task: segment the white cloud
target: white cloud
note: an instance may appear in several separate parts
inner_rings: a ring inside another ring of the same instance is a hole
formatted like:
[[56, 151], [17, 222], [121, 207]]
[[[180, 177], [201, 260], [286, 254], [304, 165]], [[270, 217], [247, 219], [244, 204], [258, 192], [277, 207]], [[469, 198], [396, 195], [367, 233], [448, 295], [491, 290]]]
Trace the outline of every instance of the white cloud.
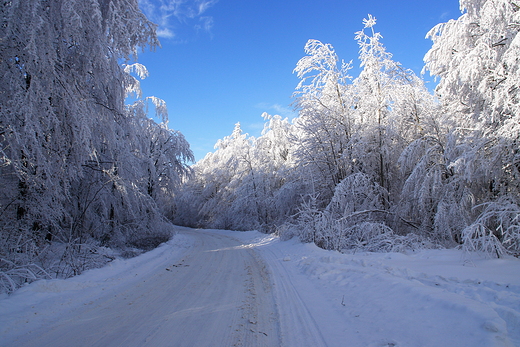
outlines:
[[139, 0], [139, 6], [147, 18], [158, 25], [157, 33], [159, 37], [166, 38], [180, 37], [179, 32], [187, 30], [193, 30], [198, 31], [202, 30], [211, 34], [211, 30], [214, 22], [212, 16], [202, 16], [207, 10], [218, 2], [218, 0]]
[[198, 31], [202, 30], [209, 33], [211, 36], [211, 30], [213, 26], [214, 22], [213, 17], [201, 16], [199, 19], [200, 24], [196, 25], [195, 28]]
[[440, 16], [440, 20], [444, 20], [443, 21], [447, 19], [449, 17], [450, 13], [448, 10], [447, 12], [443, 12]]
[[265, 123], [263, 122], [254, 122], [256, 123], [251, 123], [247, 124], [246, 129], [251, 130], [249, 131], [253, 132], [253, 135], [257, 134], [261, 134], [260, 133], [264, 128]]
[[297, 113], [290, 108], [279, 104], [271, 104], [263, 102], [256, 105], [256, 107], [264, 110], [268, 112], [269, 113], [273, 113], [278, 115], [284, 118], [287, 118], [292, 119], [297, 116]]
[[218, 0], [210, 0], [206, 1], [198, 1], [199, 3], [198, 7], [199, 9], [199, 15], [201, 15], [209, 8], [218, 2]]
[[175, 35], [169, 28], [159, 27], [157, 30], [157, 35], [158, 37], [167, 38], [171, 38], [175, 37]]

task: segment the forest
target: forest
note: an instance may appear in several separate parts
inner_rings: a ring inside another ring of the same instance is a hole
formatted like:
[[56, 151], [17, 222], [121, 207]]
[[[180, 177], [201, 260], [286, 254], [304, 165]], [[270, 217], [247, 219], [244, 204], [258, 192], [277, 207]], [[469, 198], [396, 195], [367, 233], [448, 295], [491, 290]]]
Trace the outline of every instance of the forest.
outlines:
[[[0, 290], [11, 292], [23, 284], [41, 278], [65, 278], [102, 265], [119, 256], [130, 257], [153, 248], [172, 237], [173, 224], [201, 228], [261, 231], [316, 244], [323, 249], [341, 251], [395, 252], [420, 248], [461, 248], [470, 252], [486, 252], [489, 256], [520, 255], [520, 4], [515, 0], [460, 0], [461, 17], [433, 27], [427, 35], [433, 44], [425, 56], [424, 72], [438, 77], [438, 85], [432, 94], [421, 77], [392, 59], [376, 29], [376, 17], [366, 16], [354, 38], [359, 47], [360, 74], [351, 77], [353, 63], [340, 60], [331, 44], [309, 39], [294, 71], [300, 80], [292, 97], [298, 116], [292, 120], [264, 113], [265, 125], [261, 137], [248, 136], [237, 123], [231, 134], [216, 143], [215, 151], [190, 167], [193, 155], [183, 134], [168, 127], [166, 104], [159, 98], [143, 96], [138, 82], [147, 76], [147, 69], [137, 62], [138, 49], [158, 47], [157, 27], [140, 12], [137, 0], [43, 1], [12, 0], [3, 3], [0, 41]], [[150, 109], [160, 121], [151, 120]]]

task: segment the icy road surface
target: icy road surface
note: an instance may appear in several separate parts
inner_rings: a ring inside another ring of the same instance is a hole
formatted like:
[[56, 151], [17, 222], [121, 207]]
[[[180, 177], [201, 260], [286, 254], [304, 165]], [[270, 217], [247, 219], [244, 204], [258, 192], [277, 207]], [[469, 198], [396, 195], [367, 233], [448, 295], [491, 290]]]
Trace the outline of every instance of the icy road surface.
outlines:
[[207, 231], [178, 228], [179, 233], [167, 244], [133, 259], [115, 261], [104, 268], [89, 271], [72, 279], [38, 281], [0, 300], [0, 346], [276, 346], [520, 346], [520, 262], [516, 259], [467, 258], [458, 250], [433, 250], [407, 254], [343, 254], [321, 250], [313, 245], [304, 245], [293, 240], [281, 243], [277, 237], [251, 232]]

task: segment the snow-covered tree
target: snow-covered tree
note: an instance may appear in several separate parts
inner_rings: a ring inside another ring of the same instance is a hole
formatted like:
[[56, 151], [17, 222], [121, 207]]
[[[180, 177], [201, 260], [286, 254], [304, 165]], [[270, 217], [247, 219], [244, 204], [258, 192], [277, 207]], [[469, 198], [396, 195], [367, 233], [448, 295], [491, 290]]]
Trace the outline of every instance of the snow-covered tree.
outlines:
[[[362, 69], [358, 77], [352, 78], [347, 75], [350, 65], [343, 64], [341, 68], [337, 67], [338, 60], [332, 47], [311, 39], [306, 46], [306, 52], [310, 55], [301, 59], [295, 70], [302, 79], [299, 85], [296, 102], [299, 112], [293, 137], [297, 146], [294, 154], [300, 171], [312, 188], [312, 198], [319, 196], [318, 205], [323, 209], [328, 205], [328, 218], [340, 219], [353, 225], [367, 220], [379, 223], [389, 223], [401, 229], [403, 223], [409, 226], [415, 225], [400, 215], [396, 204], [403, 198], [400, 193], [405, 180], [400, 169], [399, 158], [406, 146], [423, 137], [429, 136], [439, 128], [435, 118], [435, 102], [420, 78], [394, 61], [381, 42], [382, 35], [374, 31], [375, 18], [369, 15], [363, 22], [365, 27], [355, 35], [360, 49], [359, 59]], [[376, 186], [387, 193], [376, 195], [379, 201], [364, 213], [356, 208], [348, 212], [357, 218], [332, 213], [332, 206], [341, 201], [349, 206], [362, 206], [353, 201], [353, 196], [340, 187], [351, 181], [356, 183], [355, 191], [361, 190], [360, 195], [372, 196], [372, 187]], [[362, 176], [365, 184], [358, 182]], [[406, 228], [402, 228], [403, 233], [409, 232]]]
[[193, 167], [194, 175], [186, 182], [175, 200], [178, 211], [175, 221], [180, 224], [242, 230], [256, 229], [268, 232], [273, 230], [277, 224], [283, 223], [295, 210], [300, 196], [291, 188], [295, 178], [291, 176], [291, 145], [289, 138], [292, 127], [288, 120], [277, 115], [273, 116], [264, 113], [265, 126], [261, 136], [256, 138], [242, 132], [240, 124], [236, 124], [232, 134], [217, 142], [214, 153], [210, 153]]
[[458, 19], [436, 25], [427, 35], [433, 42], [433, 46], [425, 57], [425, 70], [441, 78], [436, 91], [442, 98], [444, 104], [453, 111], [465, 116], [468, 126], [472, 127], [476, 121], [489, 125], [499, 126], [507, 123], [511, 127], [518, 123], [514, 121], [520, 111], [518, 83], [520, 79], [520, 62], [518, 58], [520, 46], [518, 34], [520, 27], [519, 11], [520, 5], [517, 1], [505, 0], [460, 0], [460, 6], [463, 13]]
[[175, 221], [182, 224], [219, 228], [236, 229], [235, 225], [240, 217], [231, 213], [231, 206], [236, 199], [236, 191], [240, 186], [247, 169], [243, 158], [248, 156], [254, 139], [243, 133], [239, 123], [237, 123], [231, 135], [219, 140], [215, 146], [215, 153], [209, 153], [193, 167], [194, 173], [191, 179], [186, 182], [182, 190], [175, 200], [178, 212]]
[[362, 30], [356, 33], [362, 72], [355, 78], [349, 76], [351, 63], [341, 63], [332, 46], [316, 40], [309, 40], [305, 47], [306, 56], [299, 61], [294, 71], [300, 79], [294, 95], [298, 116], [291, 124], [278, 117], [267, 117], [269, 124], [260, 138], [247, 138], [237, 127], [232, 135], [219, 143], [217, 150], [196, 165], [192, 193], [187, 190], [181, 195], [198, 210], [201, 224], [221, 227], [274, 229], [273, 224], [287, 237], [298, 235], [302, 241], [315, 243], [328, 249], [398, 250], [432, 241], [436, 244], [451, 246], [463, 243], [468, 250], [482, 249], [497, 255], [520, 252], [519, 222], [518, 218], [520, 177], [518, 98], [518, 37], [520, 8], [516, 1], [496, 0], [461, 0], [461, 9], [466, 12], [457, 20], [436, 26], [428, 35], [435, 42], [426, 56], [426, 69], [441, 78], [435, 96], [430, 94], [420, 78], [396, 62], [382, 44], [382, 36], [374, 30], [376, 19], [369, 15]]
[[298, 131], [293, 132], [293, 141], [295, 145], [295, 157], [297, 164], [306, 174], [307, 180], [311, 180], [310, 184], [320, 191], [323, 199], [331, 198], [334, 188], [347, 174], [349, 163], [345, 156], [348, 150], [355, 132], [350, 88], [349, 82], [351, 78], [347, 73], [351, 68], [350, 63], [343, 63], [339, 66], [339, 60], [331, 44], [324, 44], [317, 40], [309, 40], [305, 47], [306, 56], [299, 60], [294, 71], [301, 80], [296, 88], [295, 97], [295, 105], [300, 115], [295, 121], [295, 127]]
[[[120, 62], [137, 58], [137, 47], [158, 46], [154, 25], [141, 13], [136, 0], [50, 1], [14, 0], [2, 3], [0, 35], [0, 174], [0, 230], [0, 271], [9, 288], [18, 285], [14, 282], [38, 276], [32, 269], [39, 268], [39, 277], [45, 267], [48, 274], [74, 274], [89, 266], [79, 256], [95, 255], [98, 244], [121, 246], [126, 244], [143, 245], [142, 240], [151, 237], [151, 230], [146, 227], [164, 220], [155, 200], [157, 191], [166, 187], [185, 169], [184, 161], [192, 155], [183, 138], [161, 126], [149, 121], [140, 105], [134, 105], [131, 110], [125, 106], [125, 98], [130, 91], [140, 97], [137, 81], [130, 73], [145, 77], [146, 72], [141, 65], [121, 66]], [[59, 251], [59, 263], [45, 263], [50, 253]], [[155, 100], [160, 112], [163, 106]]]
[[[451, 206], [438, 211], [460, 210], [467, 217], [460, 227], [467, 226], [461, 234], [465, 245], [494, 244], [496, 249], [505, 246], [512, 253], [520, 252], [518, 245], [517, 220], [512, 212], [520, 203], [518, 197], [520, 193], [520, 158], [518, 151], [520, 128], [519, 102], [520, 64], [519, 56], [520, 50], [520, 5], [517, 1], [501, 0], [461, 0], [460, 4], [463, 14], [457, 19], [438, 25], [432, 29], [428, 35], [433, 41], [433, 46], [425, 57], [426, 64], [425, 69], [441, 78], [436, 90], [444, 108], [443, 112], [450, 114], [455, 121], [452, 138], [457, 137], [459, 141], [452, 141], [446, 150], [452, 154], [447, 165], [452, 176], [449, 181], [452, 191], [459, 191], [458, 195], [445, 202]], [[451, 221], [456, 221], [456, 214], [449, 218], [445, 214], [437, 219], [445, 226]]]
[[359, 58], [362, 69], [358, 77], [353, 81], [355, 93], [355, 102], [353, 106], [356, 111], [356, 119], [361, 124], [360, 135], [353, 149], [354, 157], [358, 163], [358, 170], [372, 177], [382, 187], [395, 194], [400, 188], [396, 161], [404, 147], [409, 143], [425, 133], [433, 101], [424, 85], [423, 81], [410, 70], [406, 69], [399, 63], [393, 60], [391, 54], [387, 52], [381, 41], [383, 35], [373, 30], [377, 20], [369, 14], [367, 19], [363, 19], [364, 29], [356, 33], [356, 39], [360, 48]]
[[270, 230], [286, 221], [288, 217], [295, 213], [298, 205], [301, 200], [302, 188], [303, 183], [299, 174], [295, 169], [294, 154], [294, 144], [291, 139], [295, 131], [295, 126], [286, 118], [277, 115], [271, 116], [264, 112], [263, 116], [266, 121], [262, 135], [256, 139], [255, 146], [257, 150], [257, 164], [265, 179], [270, 191], [270, 197], [263, 202], [270, 213], [270, 220], [268, 224]]

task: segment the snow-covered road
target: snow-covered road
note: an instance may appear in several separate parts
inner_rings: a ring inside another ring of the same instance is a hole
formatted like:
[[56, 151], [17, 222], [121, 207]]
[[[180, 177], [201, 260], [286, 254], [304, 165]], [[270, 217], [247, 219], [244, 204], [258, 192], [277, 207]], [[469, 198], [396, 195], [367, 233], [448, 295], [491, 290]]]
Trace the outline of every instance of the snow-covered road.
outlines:
[[317, 346], [514, 346], [520, 344], [520, 262], [516, 259], [463, 259], [460, 251], [437, 250], [408, 254], [343, 254], [325, 251], [309, 244], [303, 245], [294, 240], [282, 242], [276, 237], [254, 232], [207, 231], [178, 228], [179, 233], [169, 243], [138, 257], [126, 260], [119, 259], [100, 269], [92, 270], [72, 279], [39, 281], [21, 289], [11, 296], [0, 299], [0, 346]]
[[[155, 257], [137, 264], [115, 278], [105, 278], [109, 282], [116, 281], [118, 289], [98, 285], [90, 289], [92, 298], [81, 298], [83, 302], [68, 303], [68, 309], [50, 314], [45, 311], [48, 302], [42, 307], [34, 306], [34, 316], [43, 316], [41, 325], [30, 322], [38, 328], [25, 332], [8, 344], [15, 346], [229, 346], [239, 345], [250, 346], [280, 346], [278, 319], [270, 281], [265, 266], [252, 249], [241, 247], [239, 242], [223, 235], [185, 230], [182, 236], [192, 245], [188, 252], [169, 252], [166, 247]], [[43, 291], [52, 291], [53, 280], [41, 284]], [[55, 305], [60, 306], [60, 297], [55, 297]], [[18, 321], [15, 329], [23, 325], [24, 321]], [[89, 292], [87, 287], [81, 289]]]

